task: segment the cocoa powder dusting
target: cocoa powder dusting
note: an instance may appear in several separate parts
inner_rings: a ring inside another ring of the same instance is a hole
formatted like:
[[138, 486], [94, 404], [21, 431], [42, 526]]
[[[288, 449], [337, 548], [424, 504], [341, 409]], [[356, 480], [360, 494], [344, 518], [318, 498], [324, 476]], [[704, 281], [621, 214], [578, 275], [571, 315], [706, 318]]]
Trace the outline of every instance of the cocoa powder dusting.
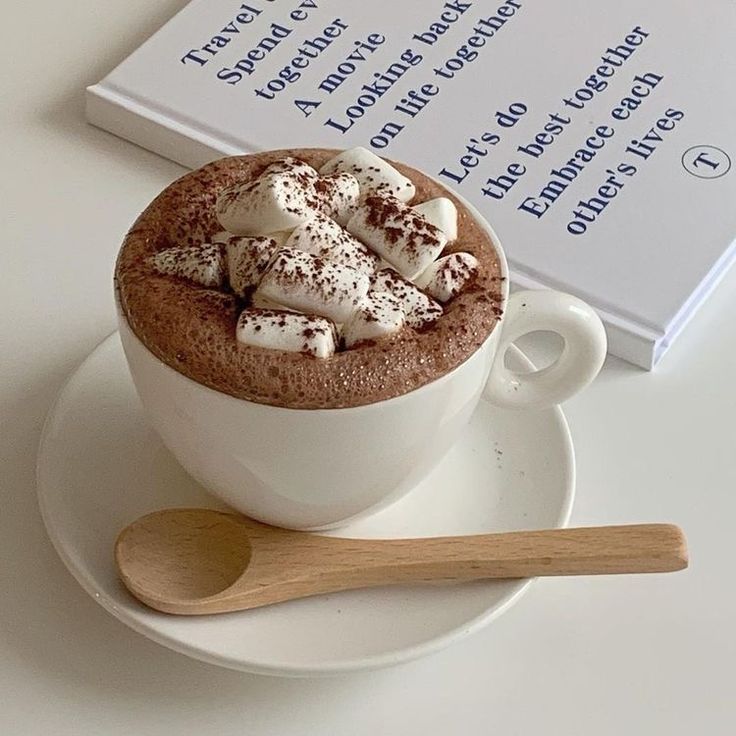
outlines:
[[[123, 243], [116, 266], [115, 283], [122, 311], [135, 334], [157, 357], [187, 377], [232, 396], [261, 403], [303, 409], [348, 407], [367, 404], [397, 396], [434, 380], [465, 361], [487, 339], [501, 314], [501, 274], [498, 258], [490, 238], [458, 200], [442, 186], [408, 166], [391, 162], [402, 174], [410, 178], [418, 189], [414, 203], [445, 195], [454, 200], [458, 210], [458, 239], [446, 247], [442, 255], [464, 251], [473, 254], [481, 264], [471, 284], [445, 306], [443, 315], [423, 328], [406, 327], [395, 336], [362, 345], [360, 350], [346, 350], [324, 360], [304, 353], [291, 353], [246, 346], [235, 342], [235, 327], [244, 303], [234, 294], [157, 273], [151, 264], [153, 254], [171, 247], [202, 244], [223, 229], [215, 218], [215, 200], [225, 189], [254, 180], [268, 166], [290, 155], [318, 169], [338, 152], [324, 149], [292, 149], [220, 159], [172, 183], [136, 220]], [[383, 225], [398, 213], [390, 201], [372, 213]], [[431, 226], [413, 233], [412, 246], [419, 247], [437, 234]], [[310, 181], [309, 175], [296, 170], [294, 182]], [[315, 328], [305, 322], [305, 333]], [[317, 197], [325, 194], [316, 188]]]

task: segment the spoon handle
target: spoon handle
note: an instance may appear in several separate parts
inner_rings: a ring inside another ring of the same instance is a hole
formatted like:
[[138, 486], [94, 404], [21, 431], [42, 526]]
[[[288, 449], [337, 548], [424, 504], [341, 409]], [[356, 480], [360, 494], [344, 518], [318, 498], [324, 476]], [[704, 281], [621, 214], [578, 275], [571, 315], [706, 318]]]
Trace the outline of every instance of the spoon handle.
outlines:
[[514, 532], [468, 536], [405, 540], [360, 541], [350, 555], [348, 545], [352, 540], [343, 540], [346, 555], [362, 569], [356, 576], [370, 578], [377, 574], [385, 583], [438, 580], [465, 580], [495, 578], [516, 578], [541, 576], [668, 572], [683, 569], [688, 563], [686, 542], [682, 531], [676, 526], [668, 524], [643, 524], [639, 525], [595, 527]]

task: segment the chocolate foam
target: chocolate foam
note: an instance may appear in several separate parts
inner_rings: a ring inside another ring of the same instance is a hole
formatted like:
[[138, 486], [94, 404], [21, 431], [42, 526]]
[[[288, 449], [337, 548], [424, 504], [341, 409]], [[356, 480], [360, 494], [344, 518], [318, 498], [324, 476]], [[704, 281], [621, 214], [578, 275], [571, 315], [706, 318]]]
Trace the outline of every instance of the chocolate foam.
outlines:
[[471, 252], [480, 262], [476, 279], [446, 306], [443, 316], [424, 331], [406, 327], [395, 335], [322, 359], [303, 353], [283, 352], [239, 344], [235, 338], [236, 323], [245, 303], [234, 294], [222, 289], [206, 288], [178, 278], [160, 274], [154, 269], [152, 255], [167, 248], [207, 242], [223, 229], [215, 218], [215, 202], [220, 192], [237, 183], [254, 179], [271, 163], [291, 155], [318, 169], [338, 152], [325, 149], [290, 149], [221, 159], [180, 178], [165, 189], [137, 219], [124, 240], [116, 266], [115, 281], [120, 307], [134, 333], [155, 356], [182, 374], [206, 386], [241, 399], [296, 409], [339, 408], [369, 404], [404, 394], [441, 377], [469, 358], [491, 333], [501, 313], [501, 277], [499, 260], [491, 239], [463, 205], [447, 189], [409, 166], [391, 162], [400, 172], [411, 179], [418, 190], [412, 204], [441, 196], [452, 198], [458, 209], [458, 238], [442, 252]]

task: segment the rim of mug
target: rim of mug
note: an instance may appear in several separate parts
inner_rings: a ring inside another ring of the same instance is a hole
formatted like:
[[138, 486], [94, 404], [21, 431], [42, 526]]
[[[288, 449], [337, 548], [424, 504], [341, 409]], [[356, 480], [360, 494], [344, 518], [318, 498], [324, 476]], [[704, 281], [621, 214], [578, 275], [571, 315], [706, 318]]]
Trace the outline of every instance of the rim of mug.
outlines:
[[440, 182], [434, 177], [426, 175], [456, 197], [490, 238], [499, 260], [501, 279], [501, 315], [484, 341], [458, 365], [448, 372], [409, 391], [393, 397], [355, 406], [323, 408], [312, 408], [286, 407], [237, 397], [206, 385], [178, 371], [153, 353], [138, 336], [131, 326], [120, 304], [119, 289], [116, 282], [114, 288], [114, 298], [119, 323], [127, 328], [128, 333], [151, 358], [180, 378], [202, 389], [232, 400], [284, 412], [320, 412], [324, 413], [369, 411], [391, 402], [397, 403], [447, 381], [469, 361], [475, 357], [496, 335], [502, 324], [508, 302], [510, 288], [508, 262], [499, 238], [492, 226], [468, 200], [453, 189]]

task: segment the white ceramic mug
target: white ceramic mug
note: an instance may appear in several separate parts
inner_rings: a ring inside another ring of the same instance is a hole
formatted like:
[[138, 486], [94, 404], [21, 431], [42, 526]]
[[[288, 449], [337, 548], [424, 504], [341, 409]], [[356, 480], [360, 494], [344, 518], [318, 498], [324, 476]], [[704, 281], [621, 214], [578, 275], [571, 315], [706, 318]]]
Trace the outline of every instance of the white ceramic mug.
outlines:
[[[321, 529], [339, 526], [357, 516], [378, 510], [408, 492], [434, 468], [456, 441], [482, 396], [504, 407], [541, 407], [561, 402], [587, 385], [597, 375], [606, 353], [605, 331], [595, 312], [579, 299], [553, 291], [523, 291], [508, 297], [508, 278], [503, 281], [503, 316], [483, 345], [461, 365], [434, 381], [398, 397], [359, 407], [317, 410], [280, 408], [239, 399], [206, 387], [181, 374], [155, 357], [133, 333], [119, 308], [120, 335], [134, 382], [150, 422], [184, 468], [208, 490], [239, 512], [270, 524], [297, 529]], [[523, 335], [538, 330], [557, 332], [564, 340], [564, 349], [554, 365], [530, 374], [514, 374], [503, 365], [507, 346]], [[508, 277], [506, 261], [496, 236], [477, 211], [465, 201], [466, 206], [490, 234], [501, 259], [503, 276]]]

